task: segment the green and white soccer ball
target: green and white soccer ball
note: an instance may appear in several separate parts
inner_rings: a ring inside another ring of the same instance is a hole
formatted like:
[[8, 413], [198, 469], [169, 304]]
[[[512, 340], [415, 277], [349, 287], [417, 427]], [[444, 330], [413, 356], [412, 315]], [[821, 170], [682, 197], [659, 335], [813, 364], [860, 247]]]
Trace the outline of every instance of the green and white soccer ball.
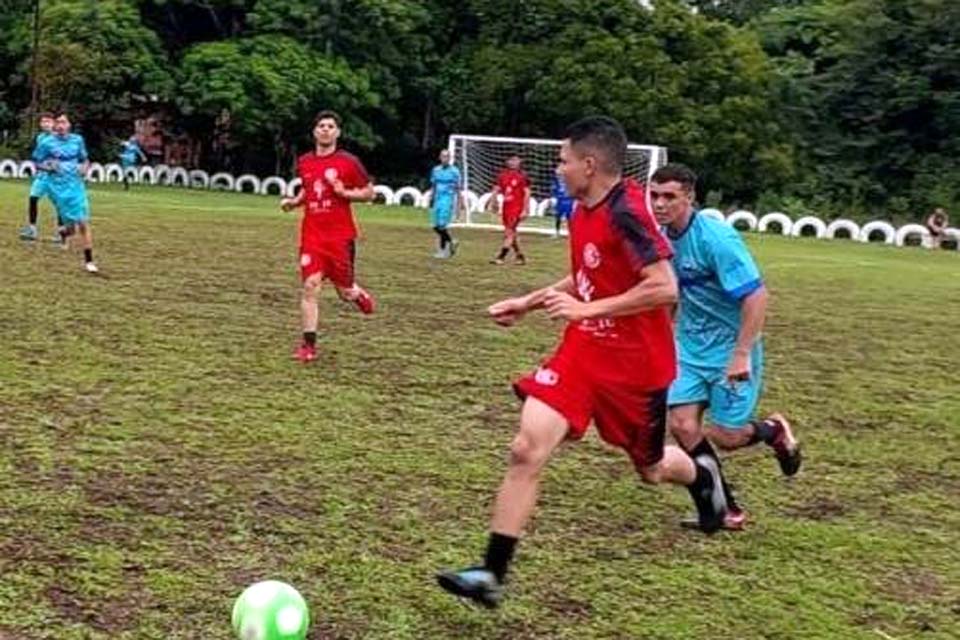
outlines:
[[305, 640], [309, 625], [309, 613], [307, 605], [300, 593], [293, 587], [283, 582], [270, 580], [257, 583], [250, 586], [238, 597], [234, 605], [232, 615], [232, 627], [240, 640]]

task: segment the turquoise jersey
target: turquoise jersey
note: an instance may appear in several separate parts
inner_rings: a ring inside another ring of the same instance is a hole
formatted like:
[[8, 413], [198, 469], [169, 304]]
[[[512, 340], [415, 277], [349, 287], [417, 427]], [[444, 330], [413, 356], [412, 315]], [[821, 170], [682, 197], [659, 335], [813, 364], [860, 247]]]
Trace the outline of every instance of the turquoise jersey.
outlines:
[[41, 140], [34, 152], [33, 159], [39, 166], [47, 166], [49, 173], [48, 183], [50, 195], [60, 215], [66, 223], [85, 222], [89, 217], [89, 205], [86, 193], [84, 178], [80, 173], [80, 166], [89, 159], [84, 140], [79, 134], [68, 134], [64, 136], [51, 135]]
[[680, 289], [679, 307], [676, 323], [676, 332], [680, 363], [705, 368], [724, 368], [730, 360], [741, 326], [741, 309], [744, 298], [762, 287], [763, 281], [756, 264], [737, 231], [727, 223], [694, 213], [687, 228], [678, 234], [668, 230], [674, 249], [673, 263]]
[[430, 180], [432, 188], [434, 192], [434, 201], [442, 199], [448, 199], [452, 200], [459, 190], [460, 186], [461, 178], [459, 169], [452, 165], [437, 165], [432, 171]]

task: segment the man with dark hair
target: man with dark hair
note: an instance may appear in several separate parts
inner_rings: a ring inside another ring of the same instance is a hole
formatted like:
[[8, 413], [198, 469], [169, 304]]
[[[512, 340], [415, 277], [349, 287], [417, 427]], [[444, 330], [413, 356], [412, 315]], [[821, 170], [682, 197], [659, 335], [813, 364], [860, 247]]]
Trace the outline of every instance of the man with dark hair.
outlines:
[[678, 293], [670, 261], [671, 251], [645, 204], [645, 194], [635, 181], [622, 177], [626, 138], [618, 123], [608, 118], [592, 116], [571, 126], [561, 147], [558, 171], [578, 205], [570, 224], [572, 273], [552, 286], [494, 304], [487, 310], [497, 324], [510, 327], [529, 311], [544, 308], [550, 317], [568, 321], [559, 349], [533, 373], [515, 382], [514, 389], [523, 402], [519, 430], [511, 445], [509, 466], [495, 503], [483, 565], [437, 575], [441, 588], [493, 608], [499, 604], [508, 567], [523, 529], [534, 508], [541, 471], [562, 441], [582, 438], [592, 420], [605, 441], [624, 450], [643, 480], [650, 483], [666, 482], [687, 486], [698, 510], [702, 530], [712, 533], [722, 525], [725, 507], [716, 462], [708, 457], [693, 459], [679, 447], [665, 445], [666, 393], [675, 375], [675, 349], [669, 313]]
[[[37, 166], [31, 185], [28, 203], [28, 223], [20, 231], [20, 239], [31, 241], [38, 239], [37, 225], [39, 201], [45, 196], [52, 199], [48, 182], [50, 173]], [[55, 119], [53, 114], [49, 112], [43, 112], [39, 114], [40, 131], [35, 138], [34, 150], [38, 148], [44, 139], [53, 135]], [[54, 235], [57, 241], [62, 240], [58, 232]], [[61, 226], [58, 218], [58, 228]]]
[[502, 222], [504, 229], [503, 243], [497, 256], [490, 263], [503, 265], [511, 248], [514, 252], [516, 263], [522, 265], [526, 263], [525, 257], [520, 248], [518, 238], [518, 225], [526, 214], [531, 192], [528, 178], [521, 168], [522, 162], [520, 157], [515, 154], [507, 158], [505, 168], [498, 174], [488, 206], [489, 208], [496, 207], [498, 196], [502, 196], [502, 202], [500, 206]]
[[318, 299], [322, 282], [327, 279], [333, 283], [340, 298], [354, 303], [363, 314], [373, 314], [375, 303], [373, 297], [356, 283], [354, 269], [357, 228], [351, 204], [355, 201], [371, 201], [375, 195], [373, 185], [361, 162], [353, 155], [336, 147], [340, 132], [340, 117], [332, 111], [321, 111], [314, 120], [313, 134], [316, 148], [298, 159], [298, 173], [303, 187], [296, 198], [282, 198], [281, 207], [286, 211], [304, 205], [299, 254], [303, 285], [301, 299], [303, 341], [294, 354], [295, 359], [307, 364], [316, 359], [316, 344], [319, 315]]
[[[679, 355], [679, 374], [669, 389], [669, 427], [676, 440], [693, 456], [706, 456], [720, 463], [711, 441], [724, 450], [732, 450], [762, 442], [772, 447], [784, 475], [796, 475], [802, 461], [799, 446], [788, 421], [777, 412], [761, 422], [753, 418], [761, 394], [763, 365], [762, 331], [767, 303], [767, 290], [755, 263], [737, 231], [725, 223], [696, 213], [693, 207], [696, 179], [694, 172], [682, 164], [669, 164], [653, 173], [649, 194], [656, 218], [666, 229], [674, 250], [673, 263], [681, 293], [675, 321]], [[728, 510], [724, 525], [732, 530], [742, 528], [745, 518], [725, 483]], [[711, 426], [704, 426], [704, 413], [709, 410]]]

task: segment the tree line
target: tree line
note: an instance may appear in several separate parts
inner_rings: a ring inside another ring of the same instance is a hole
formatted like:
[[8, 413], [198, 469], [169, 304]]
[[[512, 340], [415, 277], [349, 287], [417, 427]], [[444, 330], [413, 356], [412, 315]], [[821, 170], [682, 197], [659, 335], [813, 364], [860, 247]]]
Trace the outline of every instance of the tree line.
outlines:
[[21, 155], [28, 150], [32, 97], [40, 108], [69, 107], [88, 138], [95, 156], [112, 157], [111, 145], [130, 134], [132, 119], [161, 111], [173, 128], [199, 142], [199, 164], [206, 169], [289, 175], [295, 156], [307, 148], [310, 117], [321, 105], [343, 113], [349, 143], [360, 151], [379, 180], [390, 183], [419, 183], [450, 132], [559, 138], [566, 124], [587, 113], [606, 113], [622, 121], [632, 141], [668, 146], [672, 158], [692, 164], [702, 176], [702, 201], [717, 206], [751, 206], [803, 214], [918, 218], [934, 206], [952, 207], [960, 201], [960, 4], [954, 0], [371, 0], [39, 0], [39, 30], [33, 29], [37, 0], [0, 0], [0, 129], [9, 132], [3, 152]]

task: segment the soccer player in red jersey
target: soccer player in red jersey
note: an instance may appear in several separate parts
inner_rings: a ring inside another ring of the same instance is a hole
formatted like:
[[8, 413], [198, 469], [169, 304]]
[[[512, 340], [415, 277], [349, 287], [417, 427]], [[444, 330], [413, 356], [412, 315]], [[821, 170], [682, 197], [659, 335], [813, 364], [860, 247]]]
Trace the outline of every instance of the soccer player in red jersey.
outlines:
[[645, 482], [686, 485], [697, 508], [700, 529], [712, 533], [721, 527], [726, 507], [716, 461], [708, 456], [691, 457], [678, 446], [665, 446], [667, 389], [677, 373], [671, 310], [679, 295], [671, 263], [672, 250], [646, 205], [645, 191], [634, 181], [622, 176], [627, 147], [625, 132], [615, 120], [592, 116], [570, 126], [561, 148], [558, 173], [578, 203], [570, 224], [571, 274], [552, 286], [493, 304], [488, 311], [496, 323], [509, 327], [530, 311], [544, 308], [550, 317], [568, 321], [557, 351], [532, 374], [520, 379], [513, 387], [523, 402], [519, 430], [511, 445], [509, 465], [495, 502], [485, 560], [482, 565], [437, 575], [439, 584], [447, 591], [493, 608], [501, 601], [505, 575], [519, 537], [534, 508], [542, 469], [562, 441], [581, 439], [593, 420], [603, 440], [624, 450]]
[[354, 273], [355, 243], [358, 233], [351, 204], [355, 201], [371, 201], [375, 195], [373, 185], [362, 163], [353, 155], [337, 148], [341, 119], [333, 111], [321, 111], [314, 120], [313, 134], [316, 145], [315, 150], [300, 157], [296, 166], [303, 186], [296, 198], [283, 198], [281, 205], [285, 212], [304, 205], [301, 229], [299, 257], [303, 284], [301, 300], [303, 340], [293, 357], [305, 363], [316, 359], [316, 343], [319, 311], [318, 298], [322, 282], [327, 279], [334, 284], [341, 299], [352, 302], [365, 314], [373, 313], [375, 305], [373, 297], [356, 283]]
[[490, 263], [503, 265], [510, 250], [514, 251], [516, 264], [525, 264], [525, 258], [519, 246], [517, 228], [521, 220], [525, 216], [530, 197], [530, 187], [528, 178], [521, 168], [521, 158], [514, 154], [507, 159], [505, 168], [499, 173], [493, 188], [490, 206], [496, 206], [497, 196], [502, 195], [501, 215], [504, 232], [503, 243], [499, 253]]

